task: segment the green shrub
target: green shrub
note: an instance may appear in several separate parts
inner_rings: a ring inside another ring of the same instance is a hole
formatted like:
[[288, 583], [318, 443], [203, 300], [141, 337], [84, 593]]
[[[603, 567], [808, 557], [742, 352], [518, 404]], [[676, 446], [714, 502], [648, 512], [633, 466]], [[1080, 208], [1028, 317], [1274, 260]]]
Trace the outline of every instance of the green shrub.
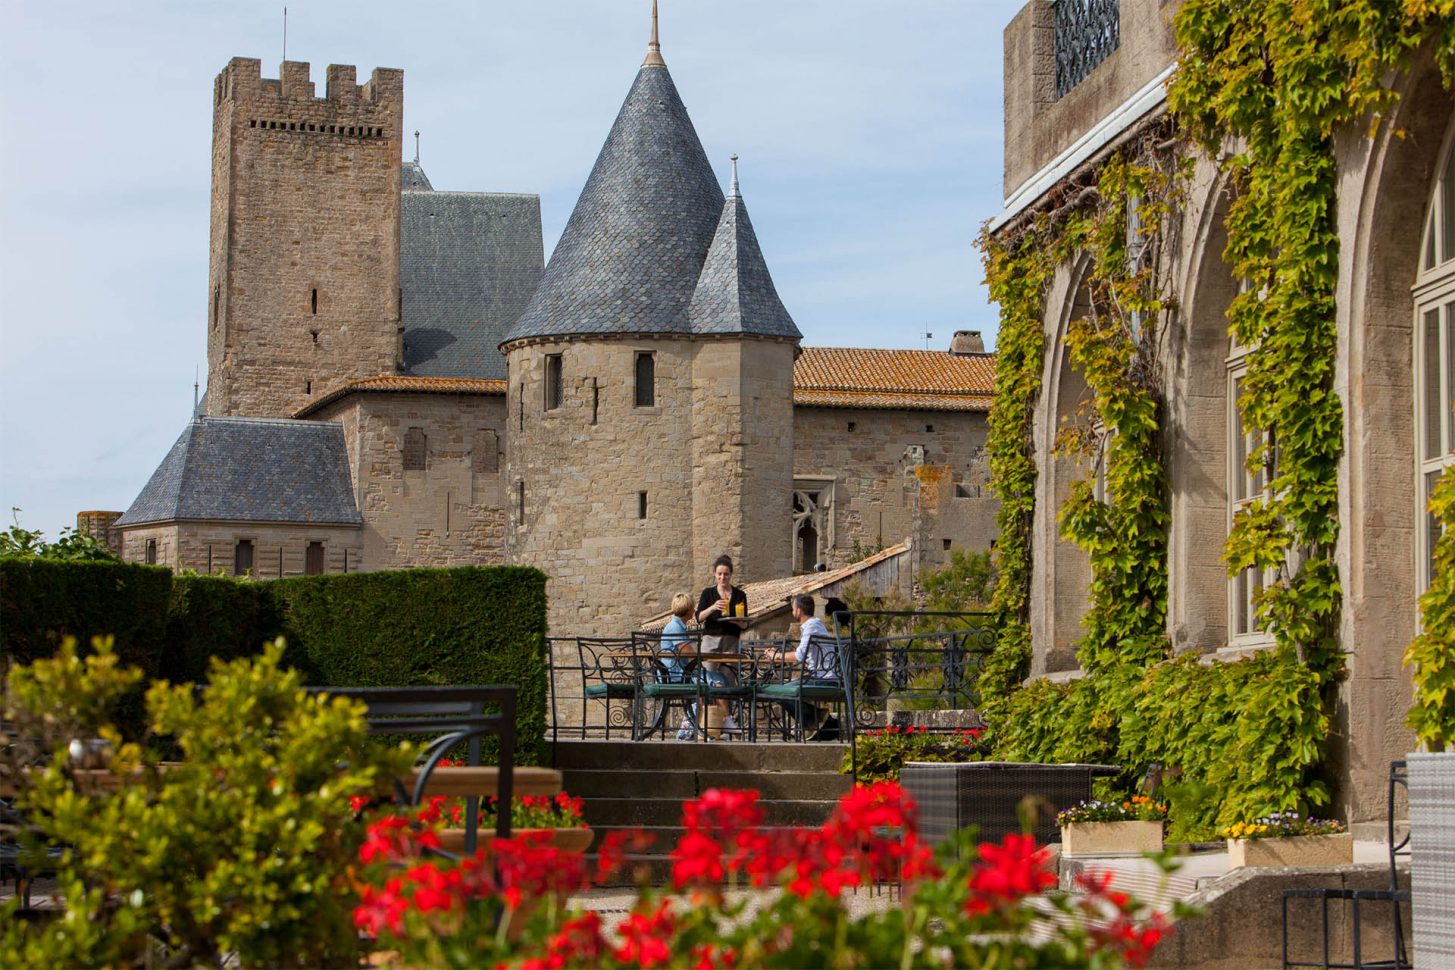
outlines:
[[[410, 754], [367, 745], [363, 705], [304, 693], [297, 673], [279, 669], [283, 644], [270, 645], [259, 657], [214, 664], [209, 684], [199, 696], [189, 685], [152, 684], [146, 699], [151, 729], [174, 742], [184, 760], [159, 771], [155, 755], [121, 740], [109, 725], [68, 723], [59, 735], [51, 712], [93, 713], [104, 710], [139, 672], [122, 670], [105, 643], [83, 663], [68, 642], [55, 659], [15, 668], [7, 680], [7, 714], [25, 735], [44, 735], [57, 756], [24, 777], [18, 802], [49, 844], [68, 846], [58, 866], [58, 891], [65, 896], [66, 918], [33, 924], [15, 918], [15, 899], [0, 910], [0, 964], [11, 966], [223, 965], [296, 967], [354, 965], [358, 955], [352, 910], [358, 899], [349, 871], [365, 833], [350, 808], [349, 795], [378, 791], [409, 762]], [[135, 779], [114, 791], [101, 790], [67, 764], [64, 735], [80, 729], [113, 741], [107, 765], [114, 774]]]
[[871, 730], [858, 736], [855, 753], [845, 751], [840, 773], [849, 774], [857, 764], [857, 783], [864, 784], [886, 781], [898, 782], [903, 763], [908, 761], [945, 763], [961, 763], [982, 761], [988, 749], [981, 740], [983, 731], [978, 728], [958, 730], [951, 734], [932, 734], [922, 728], [907, 728], [891, 725], [883, 729]]
[[85, 645], [97, 636], [113, 636], [117, 652], [126, 662], [138, 666], [149, 679], [160, 675], [165, 631], [173, 576], [167, 568], [105, 561], [56, 561], [34, 557], [4, 557], [0, 559], [0, 631], [4, 631], [0, 655], [7, 661], [21, 664], [52, 656], [60, 642], [69, 635]]
[[268, 584], [256, 582], [242, 582], [226, 577], [182, 574], [174, 578], [165, 632], [166, 648], [162, 663], [162, 676], [174, 682], [206, 681], [211, 658], [227, 661], [258, 654], [264, 645], [284, 633], [282, 611]]
[[267, 583], [270, 593], [278, 598], [290, 640], [289, 662], [308, 670], [316, 684], [342, 686], [401, 686], [505, 684], [517, 686], [517, 758], [523, 763], [538, 763], [544, 756], [547, 669], [545, 661], [546, 610], [545, 575], [536, 569], [517, 567], [472, 568], [428, 569], [286, 579]]

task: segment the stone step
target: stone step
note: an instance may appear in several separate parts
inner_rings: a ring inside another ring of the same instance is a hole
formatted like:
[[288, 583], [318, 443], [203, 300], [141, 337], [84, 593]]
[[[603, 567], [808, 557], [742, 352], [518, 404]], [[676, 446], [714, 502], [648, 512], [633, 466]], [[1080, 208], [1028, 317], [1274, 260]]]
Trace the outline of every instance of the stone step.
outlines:
[[677, 769], [652, 770], [567, 768], [563, 772], [563, 788], [571, 794], [585, 799], [638, 797], [648, 791], [654, 798], [688, 800], [696, 797], [706, 790], [717, 788], [757, 790], [762, 798], [823, 800], [838, 799], [852, 788], [850, 777], [836, 772], [750, 771]]
[[[682, 799], [627, 797], [623, 798], [594, 798], [585, 800], [583, 813], [586, 823], [594, 827], [670, 826], [680, 824], [682, 817]], [[763, 811], [764, 824], [776, 826], [818, 826], [827, 820], [837, 803], [836, 799], [808, 800], [765, 799], [758, 802]]]
[[701, 742], [560, 740], [553, 745], [553, 766], [559, 769], [685, 769], [727, 771], [779, 771], [836, 772], [845, 758], [846, 746], [836, 743], [753, 743], [734, 741]]

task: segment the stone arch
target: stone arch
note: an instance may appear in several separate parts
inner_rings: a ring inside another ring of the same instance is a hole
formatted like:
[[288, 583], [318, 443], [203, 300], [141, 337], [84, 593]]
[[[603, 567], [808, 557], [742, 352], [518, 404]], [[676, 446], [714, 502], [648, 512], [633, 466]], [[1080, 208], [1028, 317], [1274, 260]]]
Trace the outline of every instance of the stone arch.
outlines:
[[1413, 294], [1426, 208], [1455, 110], [1455, 100], [1442, 84], [1430, 44], [1421, 49], [1399, 87], [1400, 100], [1370, 141], [1365, 126], [1353, 124], [1335, 146], [1340, 165], [1339, 226], [1341, 240], [1338, 304], [1339, 349], [1335, 385], [1343, 405], [1345, 440], [1339, 467], [1341, 532], [1336, 555], [1343, 589], [1340, 639], [1347, 653], [1349, 678], [1342, 684], [1333, 756], [1343, 783], [1336, 797], [1351, 823], [1372, 822], [1384, 816], [1384, 780], [1389, 762], [1409, 751], [1413, 738], [1402, 722], [1412, 689], [1400, 658], [1415, 630], [1415, 486], [1413, 372]]
[[1082, 635], [1091, 577], [1089, 558], [1082, 549], [1061, 537], [1058, 518], [1073, 483], [1085, 477], [1088, 467], [1073, 457], [1055, 455], [1056, 437], [1061, 428], [1082, 419], [1091, 394], [1083, 376], [1072, 366], [1064, 338], [1069, 324], [1089, 311], [1090, 303], [1085, 284], [1090, 259], [1083, 254], [1057, 274], [1047, 304], [1048, 340], [1036, 439], [1038, 475], [1036, 509], [1033, 522], [1032, 629], [1033, 647], [1032, 676], [1077, 669], [1076, 646]]
[[1165, 373], [1167, 416], [1165, 439], [1170, 496], [1168, 630], [1174, 651], [1212, 652], [1228, 644], [1228, 581], [1221, 555], [1228, 528], [1228, 450], [1230, 407], [1226, 364], [1229, 348], [1227, 310], [1236, 292], [1236, 282], [1222, 255], [1226, 247], [1227, 181], [1210, 160], [1201, 160], [1189, 196], [1200, 201], [1185, 213], [1188, 271], [1176, 289], [1178, 310], [1169, 327]]

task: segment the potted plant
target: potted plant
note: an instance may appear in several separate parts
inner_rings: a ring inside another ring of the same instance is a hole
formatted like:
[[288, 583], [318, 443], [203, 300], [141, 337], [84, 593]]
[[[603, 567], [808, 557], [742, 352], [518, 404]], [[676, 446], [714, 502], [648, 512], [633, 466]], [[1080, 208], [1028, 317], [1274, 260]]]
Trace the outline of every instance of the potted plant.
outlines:
[[1352, 837], [1341, 822], [1304, 817], [1295, 812], [1284, 812], [1262, 817], [1250, 822], [1239, 822], [1225, 828], [1222, 833], [1227, 841], [1230, 868], [1246, 867], [1328, 866], [1351, 864], [1353, 855]]
[[1163, 843], [1163, 826], [1167, 813], [1167, 805], [1144, 795], [1137, 795], [1123, 801], [1087, 801], [1057, 814], [1064, 856], [1120, 856], [1162, 851]]

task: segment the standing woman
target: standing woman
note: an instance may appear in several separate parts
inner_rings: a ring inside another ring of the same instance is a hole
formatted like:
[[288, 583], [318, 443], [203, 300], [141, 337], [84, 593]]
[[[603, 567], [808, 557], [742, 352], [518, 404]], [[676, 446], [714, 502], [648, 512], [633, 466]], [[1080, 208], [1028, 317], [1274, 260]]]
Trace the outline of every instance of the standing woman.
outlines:
[[[715, 583], [702, 591], [695, 614], [703, 633], [701, 650], [703, 654], [719, 653], [732, 654], [737, 652], [741, 633], [748, 625], [747, 597], [744, 591], [732, 584], [733, 562], [729, 556], [723, 555], [714, 560], [713, 571]], [[737, 682], [732, 667], [718, 663], [703, 663], [703, 671], [708, 681], [716, 685], [728, 685]], [[728, 713], [726, 700], [718, 700], [716, 704], [724, 716], [724, 730], [737, 731], [739, 727]]]

